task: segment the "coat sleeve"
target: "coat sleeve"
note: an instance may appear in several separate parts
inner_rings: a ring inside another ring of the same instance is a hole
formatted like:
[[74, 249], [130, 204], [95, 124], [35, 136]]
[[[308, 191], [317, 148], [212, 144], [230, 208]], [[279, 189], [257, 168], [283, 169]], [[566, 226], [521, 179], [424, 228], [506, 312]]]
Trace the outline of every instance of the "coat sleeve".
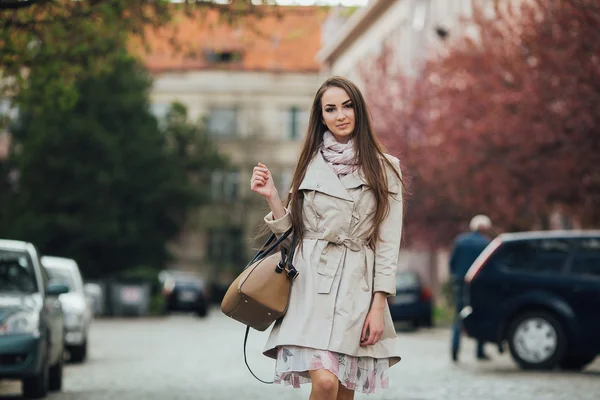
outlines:
[[[292, 227], [292, 221], [290, 211], [290, 206], [285, 209], [285, 215], [278, 219], [274, 219], [272, 212], [270, 212], [263, 218], [268, 228], [276, 235], [277, 239]], [[292, 235], [289, 235], [282, 243], [282, 245], [287, 248], [290, 248]]]
[[270, 212], [264, 217], [264, 221], [272, 232], [278, 236], [278, 237], [284, 233], [292, 227], [292, 223], [291, 216], [289, 208], [286, 208], [286, 212], [285, 215], [278, 219], [274, 219], [272, 211]]
[[392, 296], [396, 294], [396, 275], [402, 232], [403, 218], [403, 208], [402, 187], [401, 183], [397, 183], [391, 190], [389, 197], [390, 203], [390, 207], [388, 215], [381, 223], [379, 232], [380, 236], [375, 249], [375, 256], [374, 277], [373, 292], [384, 292], [387, 296]]

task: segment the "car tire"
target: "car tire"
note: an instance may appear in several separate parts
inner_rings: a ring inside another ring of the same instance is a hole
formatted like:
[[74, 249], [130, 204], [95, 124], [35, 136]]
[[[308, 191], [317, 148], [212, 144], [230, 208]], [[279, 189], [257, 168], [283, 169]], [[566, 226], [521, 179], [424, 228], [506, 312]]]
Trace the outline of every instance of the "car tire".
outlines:
[[560, 368], [564, 370], [577, 371], [582, 370], [596, 358], [596, 355], [578, 356], [566, 355], [563, 360], [559, 364]]
[[62, 388], [63, 375], [63, 371], [64, 359], [62, 354], [61, 354], [56, 364], [49, 368], [49, 391], [60, 391]]
[[23, 397], [26, 398], [36, 399], [45, 397], [47, 395], [49, 388], [49, 372], [48, 357], [47, 354], [43, 362], [41, 370], [38, 375], [28, 378], [22, 380], [22, 385]]
[[425, 318], [422, 322], [422, 326], [426, 327], [427, 328], [431, 328], [434, 326], [433, 323], [432, 316], [430, 315], [426, 317]]
[[202, 318], [206, 317], [208, 314], [208, 310], [206, 306], [202, 306], [198, 308], [196, 312], [197, 316], [201, 317]]
[[507, 338], [511, 355], [515, 361], [522, 369], [529, 370], [546, 370], [555, 368], [563, 358], [567, 347], [567, 339], [562, 325], [558, 319], [551, 313], [543, 310], [530, 311], [517, 315], [511, 322], [509, 326]]
[[74, 363], [81, 363], [86, 360], [87, 354], [87, 340], [81, 345], [77, 346], [73, 346], [69, 348], [70, 361]]

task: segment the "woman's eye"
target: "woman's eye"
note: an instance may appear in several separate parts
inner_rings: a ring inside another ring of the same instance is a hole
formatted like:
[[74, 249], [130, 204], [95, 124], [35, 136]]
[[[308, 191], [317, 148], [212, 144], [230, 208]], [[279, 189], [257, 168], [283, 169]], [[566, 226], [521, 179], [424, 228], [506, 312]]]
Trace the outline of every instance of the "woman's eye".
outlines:
[[325, 111], [329, 113], [330, 112], [334, 111], [334, 109], [332, 108], [326, 108]]
[[351, 104], [347, 104], [346, 103], [345, 108], [353, 108], [353, 104], [349, 103]]

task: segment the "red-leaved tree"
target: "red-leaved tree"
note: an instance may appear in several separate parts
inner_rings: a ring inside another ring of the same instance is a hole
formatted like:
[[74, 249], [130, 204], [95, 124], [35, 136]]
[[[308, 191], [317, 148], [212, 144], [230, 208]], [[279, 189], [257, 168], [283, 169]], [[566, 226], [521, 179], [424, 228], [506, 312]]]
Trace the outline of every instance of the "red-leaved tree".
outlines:
[[378, 132], [389, 149], [402, 158], [409, 181], [407, 232], [415, 242], [444, 245], [477, 213], [489, 214], [499, 230], [528, 230], [534, 227], [547, 227], [548, 216], [558, 208], [585, 227], [600, 227], [600, 4], [595, 0], [534, 0], [513, 6], [496, 7], [493, 20], [476, 8], [471, 22], [478, 33], [477, 38], [465, 37], [450, 43], [444, 56], [432, 58], [423, 65], [417, 80], [410, 80], [393, 65], [393, 54], [386, 50], [363, 71], [363, 80]]

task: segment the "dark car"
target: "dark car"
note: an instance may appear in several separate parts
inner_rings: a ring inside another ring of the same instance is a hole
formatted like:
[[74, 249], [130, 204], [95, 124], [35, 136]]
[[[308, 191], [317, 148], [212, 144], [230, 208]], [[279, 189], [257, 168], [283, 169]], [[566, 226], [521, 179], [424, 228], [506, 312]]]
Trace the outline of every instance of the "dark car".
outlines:
[[403, 322], [408, 321], [415, 327], [424, 326], [429, 327], [433, 326], [433, 320], [432, 293], [430, 289], [425, 286], [417, 273], [413, 271], [403, 270], [396, 273], [396, 295], [388, 297], [388, 302], [392, 318], [394, 322]]
[[196, 277], [177, 274], [168, 277], [164, 280], [162, 292], [165, 300], [165, 313], [177, 311], [188, 312], [195, 312], [199, 317], [204, 317], [208, 314], [209, 300], [208, 294], [205, 282], [201, 279]]
[[32, 244], [18, 241], [0, 240], [0, 379], [22, 379], [23, 395], [29, 398], [40, 398], [45, 396], [49, 390], [53, 391], [60, 390], [62, 385], [64, 342], [64, 316], [58, 296], [69, 291], [65, 285], [50, 285], [46, 270], [42, 267], [37, 250]]
[[582, 369], [600, 353], [600, 231], [548, 231], [504, 234], [493, 240], [471, 267], [465, 278], [465, 307], [461, 312], [464, 328], [468, 335], [477, 339], [498, 344], [500, 350], [507, 341], [512, 357], [522, 369], [550, 369], [558, 366], [565, 369]]

